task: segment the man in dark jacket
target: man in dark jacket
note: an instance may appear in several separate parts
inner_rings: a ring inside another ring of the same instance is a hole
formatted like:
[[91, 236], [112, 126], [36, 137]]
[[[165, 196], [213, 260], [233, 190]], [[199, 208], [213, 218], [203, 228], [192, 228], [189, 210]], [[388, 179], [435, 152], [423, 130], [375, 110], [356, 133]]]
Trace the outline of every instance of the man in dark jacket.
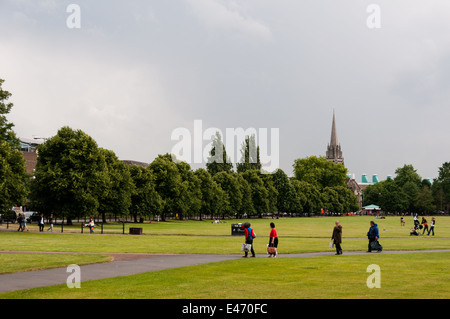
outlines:
[[338, 255], [342, 254], [342, 249], [340, 244], [342, 243], [342, 227], [337, 220], [335, 223], [335, 227], [334, 227], [331, 240], [333, 240], [333, 242], [336, 248], [336, 255]]
[[19, 222], [19, 227], [17, 231], [23, 231], [23, 218], [22, 214], [19, 213], [18, 217], [17, 218], [18, 224]]
[[371, 246], [372, 242], [377, 241], [379, 238], [379, 231], [377, 225], [373, 221], [369, 221], [371, 226], [367, 234], [369, 241], [368, 248], [368, 252], [370, 252], [372, 251], [372, 247]]

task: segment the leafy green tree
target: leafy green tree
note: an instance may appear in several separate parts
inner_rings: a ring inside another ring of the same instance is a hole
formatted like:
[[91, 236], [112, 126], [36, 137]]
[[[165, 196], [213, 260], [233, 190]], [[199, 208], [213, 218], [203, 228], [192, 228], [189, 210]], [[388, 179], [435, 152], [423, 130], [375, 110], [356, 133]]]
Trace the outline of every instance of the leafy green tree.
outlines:
[[106, 223], [106, 213], [111, 213], [120, 216], [128, 215], [131, 204], [131, 195], [134, 191], [134, 187], [129, 170], [126, 164], [118, 159], [113, 151], [99, 148], [100, 153], [104, 158], [106, 165], [105, 180], [106, 178], [106, 188], [99, 196], [99, 204], [98, 211], [102, 217], [103, 223]]
[[332, 189], [336, 191], [338, 195], [338, 201], [341, 206], [341, 210], [336, 212], [346, 213], [344, 212], [353, 212], [359, 210], [359, 206], [357, 202], [357, 198], [352, 191], [348, 187], [344, 186], [336, 186], [332, 188]]
[[12, 207], [16, 205], [20, 206], [25, 204], [28, 191], [27, 183], [28, 181], [28, 177], [26, 173], [25, 161], [21, 152], [13, 148], [10, 144], [3, 140], [0, 140], [0, 213], [8, 212]]
[[213, 180], [217, 182], [226, 194], [226, 203], [229, 203], [227, 208], [230, 215], [235, 215], [239, 216], [242, 207], [243, 199], [243, 191], [242, 187], [239, 183], [238, 179], [237, 174], [233, 173], [228, 173], [224, 171], [221, 171], [214, 175], [213, 176]]
[[7, 121], [6, 115], [9, 114], [14, 104], [8, 101], [12, 94], [2, 88], [4, 81], [3, 79], [0, 79], [0, 141], [5, 141], [10, 144], [14, 148], [18, 148], [19, 144], [19, 141], [15, 134], [13, 130], [14, 124]]
[[323, 206], [321, 193], [317, 187], [304, 181], [300, 181], [296, 179], [292, 179], [291, 181], [297, 194], [298, 199], [300, 204], [302, 208], [302, 212], [310, 214], [311, 213], [316, 213], [320, 212]]
[[384, 192], [380, 196], [380, 206], [383, 211], [392, 212], [399, 212], [397, 213], [403, 212], [407, 210], [410, 204], [408, 197], [403, 188], [398, 185], [394, 180], [388, 179], [383, 181], [384, 185]]
[[200, 182], [200, 189], [202, 193], [201, 196], [200, 219], [201, 221], [203, 215], [211, 215], [211, 218], [218, 213], [223, 215], [227, 212], [226, 209], [229, 205], [229, 201], [226, 193], [220, 186], [212, 177], [206, 169], [200, 168], [195, 171], [195, 175], [196, 175]]
[[159, 215], [163, 206], [163, 201], [161, 197], [157, 192], [155, 188], [156, 186], [155, 177], [151, 169], [137, 165], [130, 165], [128, 168], [132, 184], [130, 212], [134, 217], [137, 222], [137, 216], [150, 216]]
[[93, 138], [80, 130], [74, 130], [68, 127], [62, 127], [55, 136], [49, 139], [39, 147], [39, 155], [35, 171], [35, 177], [31, 184], [31, 193], [30, 198], [35, 208], [44, 213], [52, 212], [55, 216], [67, 218], [70, 224], [72, 218], [89, 216], [96, 214], [100, 204], [99, 199], [104, 198], [108, 188], [107, 167], [105, 159]]
[[416, 169], [414, 169], [413, 165], [407, 165], [405, 164], [404, 166], [395, 170], [396, 178], [395, 176], [394, 180], [401, 188], [402, 186], [409, 182], [414, 184], [418, 186], [420, 186], [422, 179], [419, 174], [418, 174]]
[[344, 211], [344, 207], [340, 199], [338, 192], [333, 188], [329, 187], [325, 187], [323, 190], [322, 195], [322, 200], [323, 206], [322, 204], [324, 210], [329, 212], [340, 213]]
[[233, 166], [230, 159], [228, 158], [224, 144], [223, 144], [221, 136], [219, 132], [216, 132], [216, 136], [212, 142], [212, 146], [210, 151], [210, 155], [206, 164], [206, 167], [209, 173], [213, 176], [218, 173], [223, 171], [228, 173], [232, 172]]
[[164, 155], [158, 155], [149, 166], [149, 168], [155, 176], [155, 188], [157, 192], [161, 197], [163, 205], [161, 209], [161, 218], [164, 222], [166, 220], [166, 216], [172, 213], [177, 213], [180, 207], [183, 207], [183, 194], [187, 189], [187, 185], [183, 181], [176, 164], [172, 159], [172, 157], [169, 153]]
[[[314, 194], [316, 190], [322, 195], [318, 197], [314, 196], [316, 203], [312, 203], [310, 198], [307, 203], [303, 208], [310, 212], [316, 212], [319, 205], [324, 209], [336, 212], [344, 212], [355, 211], [359, 209], [357, 202], [357, 198], [346, 184], [347, 174], [347, 169], [341, 164], [336, 164], [323, 157], [312, 156], [304, 159], [297, 159], [294, 164], [294, 171], [296, 179], [311, 186], [308, 187], [303, 186], [304, 189], [310, 191]], [[312, 185], [314, 188], [310, 189]], [[312, 209], [315, 211], [310, 211]]]
[[241, 146], [241, 157], [240, 162], [236, 164], [236, 169], [239, 174], [248, 170], [261, 170], [260, 151], [259, 146], [256, 145], [256, 139], [254, 133], [250, 137], [246, 136], [245, 140]]
[[363, 191], [363, 206], [373, 205], [371, 204], [377, 205], [381, 207], [381, 196], [385, 191], [386, 193], [385, 186], [385, 181], [381, 181], [381, 182], [370, 185], [365, 189]]
[[379, 206], [383, 211], [390, 212], [403, 212], [407, 210], [409, 206], [409, 200], [407, 195], [403, 188], [398, 185], [393, 179], [388, 179], [369, 186], [363, 191], [363, 206], [374, 204]]
[[420, 187], [422, 183], [422, 179], [415, 169], [414, 169], [413, 165], [405, 165], [402, 167], [395, 170], [396, 176], [394, 179], [395, 183], [401, 188], [406, 195], [408, 202], [408, 206], [404, 209], [413, 212], [418, 212], [415, 206], [415, 201], [418, 194], [420, 190]]
[[415, 203], [414, 204], [418, 211], [422, 213], [428, 213], [432, 212], [436, 209], [436, 205], [434, 204], [434, 200], [432, 192], [430, 188], [426, 184], [425, 186], [421, 188], [417, 195], [415, 199]]
[[249, 185], [251, 190], [253, 206], [257, 214], [262, 218], [262, 213], [268, 213], [270, 209], [269, 204], [269, 192], [266, 188], [262, 179], [259, 175], [259, 171], [255, 170], [249, 170], [242, 173], [242, 177], [247, 181]]
[[445, 162], [439, 169], [438, 177], [434, 181], [432, 187], [433, 196], [434, 196], [437, 207], [441, 210], [450, 211], [450, 162]]
[[[271, 174], [263, 174], [259, 173], [259, 177], [260, 176], [267, 191], [268, 207], [267, 213], [273, 213], [277, 211], [277, 199], [279, 194], [274, 184], [273, 175]], [[257, 170], [258, 173], [261, 170]]]
[[290, 180], [283, 170], [277, 169], [272, 175], [273, 184], [278, 193], [276, 204], [279, 212], [298, 212], [299, 207], [301, 213], [301, 206], [299, 202], [297, 197], [297, 193]]
[[347, 170], [343, 165], [334, 163], [321, 156], [319, 157], [313, 156], [302, 159], [296, 159], [293, 165], [294, 169], [295, 177], [300, 181], [306, 182], [320, 189], [325, 187], [346, 186]]
[[201, 183], [200, 179], [195, 175], [191, 168], [189, 164], [185, 162], [176, 163], [179, 173], [181, 177], [183, 191], [180, 194], [181, 199], [178, 203], [177, 209], [180, 220], [181, 220], [186, 216], [191, 216], [199, 212], [201, 208], [202, 204], [202, 192], [200, 187]]
[[238, 185], [241, 193], [242, 193], [242, 199], [239, 211], [236, 218], [240, 218], [241, 214], [247, 214], [247, 216], [255, 215], [256, 213], [253, 203], [252, 196], [252, 190], [250, 185], [247, 181], [247, 180], [243, 178], [242, 174], [234, 174], [237, 180]]

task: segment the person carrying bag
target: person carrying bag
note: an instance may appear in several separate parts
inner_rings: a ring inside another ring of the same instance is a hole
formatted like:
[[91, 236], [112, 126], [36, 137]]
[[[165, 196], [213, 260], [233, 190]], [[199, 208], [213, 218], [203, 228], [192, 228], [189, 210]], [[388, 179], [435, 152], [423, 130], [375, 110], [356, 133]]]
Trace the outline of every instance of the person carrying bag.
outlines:
[[272, 221], [272, 223], [270, 223], [271, 230], [270, 234], [268, 247], [267, 249], [269, 256], [267, 257], [276, 257], [277, 255], [278, 238], [276, 228], [275, 230], [275, 225]]
[[[250, 228], [250, 223], [245, 223], [244, 228], [245, 226], [244, 236], [245, 234], [245, 242], [247, 245], [251, 245], [250, 251], [252, 254], [251, 258], [252, 257], [255, 257], [255, 254], [253, 246], [253, 240], [256, 236], [252, 228]], [[245, 252], [245, 255], [242, 257], [247, 258], [248, 256], [248, 249], [243, 251]]]

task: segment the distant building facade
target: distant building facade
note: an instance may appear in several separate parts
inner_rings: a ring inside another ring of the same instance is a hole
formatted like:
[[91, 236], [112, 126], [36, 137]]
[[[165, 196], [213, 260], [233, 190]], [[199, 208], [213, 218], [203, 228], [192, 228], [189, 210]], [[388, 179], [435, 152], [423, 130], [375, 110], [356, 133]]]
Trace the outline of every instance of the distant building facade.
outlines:
[[38, 145], [42, 144], [42, 140], [36, 139], [19, 138], [20, 142], [20, 150], [22, 153], [25, 161], [27, 174], [32, 175], [33, 175], [37, 162], [38, 151], [37, 150]]

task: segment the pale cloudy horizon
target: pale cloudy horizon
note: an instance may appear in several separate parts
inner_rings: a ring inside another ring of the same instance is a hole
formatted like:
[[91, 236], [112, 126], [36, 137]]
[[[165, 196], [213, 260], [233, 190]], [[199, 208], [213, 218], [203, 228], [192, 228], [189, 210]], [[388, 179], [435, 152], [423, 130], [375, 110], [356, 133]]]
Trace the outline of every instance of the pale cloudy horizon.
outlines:
[[[382, 180], [405, 164], [412, 164], [423, 178], [436, 178], [441, 164], [450, 161], [450, 130], [448, 125], [450, 93], [450, 2], [443, 0], [364, 1], [356, 0], [331, 1], [255, 0], [229, 1], [224, 0], [112, 1], [1, 0], [0, 5], [0, 26], [4, 31], [0, 40], [0, 78], [5, 80], [3, 87], [11, 93], [14, 107], [8, 119], [15, 124], [16, 135], [25, 138], [53, 136], [63, 125], [82, 130], [94, 138], [100, 147], [113, 150], [120, 159], [150, 162], [159, 154], [169, 153], [176, 142], [170, 140], [172, 131], [180, 127], [192, 129], [195, 120], [201, 120], [204, 128], [278, 128], [280, 133], [280, 167], [291, 176], [294, 159], [315, 155], [324, 156], [330, 138], [333, 110], [335, 111], [338, 137], [348, 171], [360, 181], [362, 174], [377, 175]], [[73, 3], [81, 7], [81, 29], [67, 28], [67, 6]], [[368, 6], [373, 2], [381, 8], [381, 29], [367, 28]]]

